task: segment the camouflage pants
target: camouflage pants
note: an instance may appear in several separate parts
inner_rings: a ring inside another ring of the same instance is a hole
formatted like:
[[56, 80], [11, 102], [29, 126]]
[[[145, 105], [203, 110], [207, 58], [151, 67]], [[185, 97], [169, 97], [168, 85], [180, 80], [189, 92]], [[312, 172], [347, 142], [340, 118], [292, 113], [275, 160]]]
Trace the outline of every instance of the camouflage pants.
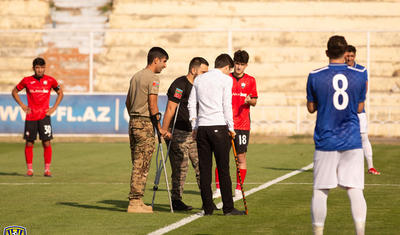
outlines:
[[195, 172], [198, 186], [200, 185], [200, 177], [199, 164], [196, 141], [193, 140], [191, 132], [184, 131], [176, 129], [174, 131], [170, 149], [170, 160], [172, 171], [172, 176], [171, 174], [172, 182], [172, 187], [171, 196], [173, 200], [182, 200], [182, 196], [187, 173], [188, 171], [188, 160], [190, 159]]
[[155, 147], [154, 128], [149, 118], [131, 118], [129, 125], [129, 132], [131, 153], [132, 165], [132, 171], [130, 184], [130, 188], [129, 199], [138, 199], [143, 197], [145, 189], [146, 183], [147, 178], [150, 166], [152, 155], [154, 151]]

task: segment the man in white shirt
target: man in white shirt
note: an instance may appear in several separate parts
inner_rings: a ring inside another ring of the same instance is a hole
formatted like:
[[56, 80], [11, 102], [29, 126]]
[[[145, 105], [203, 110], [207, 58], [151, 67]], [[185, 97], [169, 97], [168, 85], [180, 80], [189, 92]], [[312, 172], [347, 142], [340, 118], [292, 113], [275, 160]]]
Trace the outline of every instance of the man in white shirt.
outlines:
[[189, 118], [192, 124], [193, 136], [197, 141], [200, 173], [200, 184], [201, 194], [205, 215], [212, 215], [213, 211], [213, 206], [211, 186], [212, 172], [212, 154], [214, 153], [219, 175], [224, 215], [245, 215], [244, 211], [238, 211], [234, 206], [232, 196], [232, 184], [229, 171], [230, 136], [235, 137], [233, 122], [232, 105], [232, 80], [229, 76], [230, 72], [234, 65], [232, 58], [227, 54], [220, 54], [215, 61], [215, 68], [197, 77], [192, 88], [188, 102], [189, 114]]

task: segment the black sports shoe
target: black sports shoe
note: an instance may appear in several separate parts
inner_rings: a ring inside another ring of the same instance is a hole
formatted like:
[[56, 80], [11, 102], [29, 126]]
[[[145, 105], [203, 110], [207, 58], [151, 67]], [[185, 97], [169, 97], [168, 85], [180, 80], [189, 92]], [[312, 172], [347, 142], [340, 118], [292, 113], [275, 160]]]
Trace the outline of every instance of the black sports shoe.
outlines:
[[241, 215], [245, 215], [245, 211], [240, 211], [235, 208], [232, 208], [234, 209], [230, 212], [226, 213], [223, 214], [226, 216], [230, 216]]
[[189, 206], [184, 203], [180, 200], [172, 200], [172, 206], [174, 210], [179, 211], [185, 211], [192, 210], [192, 206]]

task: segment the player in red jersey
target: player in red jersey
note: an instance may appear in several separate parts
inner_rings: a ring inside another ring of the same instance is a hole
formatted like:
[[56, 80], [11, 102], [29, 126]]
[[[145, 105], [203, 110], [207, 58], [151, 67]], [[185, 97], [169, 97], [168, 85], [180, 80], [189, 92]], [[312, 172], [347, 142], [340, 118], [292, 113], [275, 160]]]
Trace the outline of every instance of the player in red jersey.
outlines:
[[[244, 72], [248, 65], [249, 56], [247, 52], [243, 50], [237, 50], [234, 55], [234, 72], [229, 75], [233, 78], [232, 95], [232, 104], [234, 127], [236, 134], [235, 141], [235, 147], [237, 151], [242, 182], [243, 183], [247, 172], [246, 159], [247, 146], [248, 146], [250, 130], [250, 106], [256, 106], [258, 95], [256, 87], [256, 83], [255, 79]], [[217, 169], [215, 170], [216, 180], [216, 190], [214, 193], [213, 198], [218, 198], [220, 195], [218, 173]], [[242, 197], [240, 182], [237, 174], [237, 184], [235, 192], [235, 197]]]
[[[43, 176], [51, 177], [50, 167], [52, 155], [52, 150], [50, 141], [53, 137], [50, 116], [57, 108], [63, 97], [63, 92], [56, 80], [49, 76], [45, 75], [45, 60], [41, 58], [37, 58], [33, 60], [33, 70], [35, 75], [23, 78], [12, 91], [12, 96], [20, 106], [26, 114], [25, 124], [24, 139], [26, 140], [25, 153], [26, 162], [28, 170], [26, 176], [33, 176], [32, 160], [33, 158], [33, 146], [38, 133], [43, 145], [44, 151], [45, 172]], [[51, 88], [58, 94], [54, 106], [49, 108]], [[21, 100], [18, 92], [25, 88], [26, 90], [28, 105], [25, 105]]]

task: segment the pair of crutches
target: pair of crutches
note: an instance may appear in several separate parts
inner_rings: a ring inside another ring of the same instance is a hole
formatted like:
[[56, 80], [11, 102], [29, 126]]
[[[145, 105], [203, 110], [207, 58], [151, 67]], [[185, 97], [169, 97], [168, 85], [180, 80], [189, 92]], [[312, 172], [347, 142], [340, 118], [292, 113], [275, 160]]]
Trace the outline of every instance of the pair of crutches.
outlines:
[[[169, 187], [168, 177], [165, 165], [168, 159], [171, 144], [172, 140], [169, 141], [167, 149], [166, 157], [164, 159], [164, 154], [162, 145], [162, 141], [160, 132], [158, 128], [158, 125], [154, 125], [155, 127], [158, 139], [158, 144], [156, 158], [156, 174], [154, 182], [152, 203], [151, 205], [154, 210], [154, 203], [156, 194], [160, 180], [162, 170], [164, 169], [166, 184], [168, 195], [170, 206], [171, 213], [174, 213], [173, 209], [170, 190]], [[179, 110], [180, 104], [179, 102], [176, 110], [173, 124], [171, 132], [172, 136], [173, 135], [175, 127], [175, 125], [177, 117]], [[161, 158], [163, 158], [159, 160], [159, 157], [161, 151]]]

